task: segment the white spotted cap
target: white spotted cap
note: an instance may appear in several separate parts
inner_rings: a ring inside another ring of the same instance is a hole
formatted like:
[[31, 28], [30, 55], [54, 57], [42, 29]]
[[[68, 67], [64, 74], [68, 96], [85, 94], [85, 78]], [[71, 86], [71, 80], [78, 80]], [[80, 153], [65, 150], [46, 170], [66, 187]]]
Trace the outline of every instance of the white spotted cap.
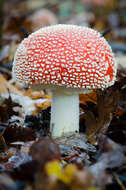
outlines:
[[13, 74], [15, 79], [28, 85], [35, 85], [37, 84], [47, 86], [63, 87], [73, 89], [73, 88], [80, 89], [89, 89], [106, 88], [109, 86], [113, 85], [116, 78], [116, 72], [117, 68], [115, 59], [113, 54], [111, 48], [105, 39], [96, 31], [92, 29], [85, 27], [73, 25], [69, 25], [59, 24], [61, 25], [56, 25], [42, 28], [35, 32], [30, 35], [22, 41], [18, 48], [14, 59], [13, 68]]

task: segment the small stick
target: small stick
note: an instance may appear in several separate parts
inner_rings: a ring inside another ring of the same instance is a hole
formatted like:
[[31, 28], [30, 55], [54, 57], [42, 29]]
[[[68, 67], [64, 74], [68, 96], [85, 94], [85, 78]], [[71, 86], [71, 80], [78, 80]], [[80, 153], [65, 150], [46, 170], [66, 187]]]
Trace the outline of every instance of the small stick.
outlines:
[[110, 32], [111, 32], [112, 28], [109, 28], [105, 29], [105, 30], [101, 32], [102, 36], [104, 36]]
[[114, 172], [114, 176], [117, 182], [120, 186], [122, 190], [126, 190], [126, 188], [119, 178], [117, 174], [115, 173]]

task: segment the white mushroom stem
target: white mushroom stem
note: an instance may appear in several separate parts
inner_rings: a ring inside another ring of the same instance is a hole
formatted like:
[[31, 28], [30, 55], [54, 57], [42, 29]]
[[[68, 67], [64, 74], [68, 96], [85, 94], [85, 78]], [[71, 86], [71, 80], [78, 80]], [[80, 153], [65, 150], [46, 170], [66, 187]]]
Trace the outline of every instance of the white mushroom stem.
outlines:
[[52, 90], [52, 97], [51, 114], [51, 124], [50, 129], [53, 137], [59, 137], [63, 135], [64, 134], [72, 132], [79, 131], [79, 98], [78, 94], [66, 94], [62, 93], [59, 89], [58, 91], [54, 90], [53, 92]]

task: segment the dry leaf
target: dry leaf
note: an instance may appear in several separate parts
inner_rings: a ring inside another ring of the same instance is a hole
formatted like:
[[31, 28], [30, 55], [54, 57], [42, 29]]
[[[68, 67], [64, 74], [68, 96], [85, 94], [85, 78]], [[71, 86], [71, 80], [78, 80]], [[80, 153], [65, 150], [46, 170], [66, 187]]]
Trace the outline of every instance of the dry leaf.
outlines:
[[12, 185], [14, 182], [12, 178], [9, 178], [11, 177], [6, 174], [0, 174], [0, 188], [1, 190], [8, 189], [10, 189], [8, 187]]
[[8, 61], [12, 61], [14, 57], [14, 55], [18, 46], [20, 45], [14, 41], [12, 41], [10, 45], [10, 49], [8, 57]]
[[67, 165], [65, 168], [62, 167], [60, 162], [58, 161], [54, 161], [47, 163], [45, 167], [46, 172], [50, 177], [50, 175], [55, 176], [60, 180], [66, 184], [70, 184], [73, 177], [77, 171], [77, 169], [76, 165], [72, 164]]
[[8, 126], [5, 130], [3, 136], [5, 140], [6, 143], [9, 144], [13, 142], [19, 141], [23, 141], [23, 142], [35, 140], [36, 136], [35, 131], [33, 131], [33, 130], [29, 128], [25, 128], [21, 126], [19, 126], [15, 124], [16, 125]]
[[118, 144], [113, 141], [105, 136], [106, 135], [101, 135], [99, 139], [99, 146], [100, 146], [99, 150], [99, 154], [97, 154], [97, 162], [90, 166], [90, 170], [92, 173], [96, 178], [97, 183], [99, 187], [101, 187], [102, 190], [104, 186], [105, 188], [105, 184], [112, 182], [112, 177], [108, 172], [107, 174], [106, 169], [112, 169], [110, 170], [117, 168], [115, 169], [120, 168], [126, 163], [126, 159], [123, 153], [123, 148]]
[[70, 190], [89, 190], [90, 187], [93, 186], [94, 180], [94, 176], [86, 169], [81, 170], [83, 171], [77, 171], [71, 182], [70, 186]]
[[12, 85], [10, 84], [9, 83], [0, 73], [0, 94], [3, 93], [7, 93], [8, 95], [8, 88], [10, 92], [17, 94], [22, 94], [22, 92], [20, 91]]
[[86, 121], [85, 120], [86, 128], [86, 134], [89, 138], [92, 144], [96, 141], [95, 137], [101, 135], [99, 134], [104, 134], [107, 130], [110, 123], [112, 119], [112, 115], [116, 109], [118, 103], [119, 97], [119, 91], [113, 87], [103, 91], [97, 91], [97, 112], [98, 116], [95, 116], [94, 113], [88, 110], [87, 109], [85, 117]]
[[29, 89], [26, 91], [25, 91], [23, 95], [25, 96], [29, 96], [30, 98], [34, 100], [37, 99], [44, 98], [44, 94], [45, 95], [43, 90], [39, 91], [35, 91], [31, 88]]
[[46, 109], [51, 106], [51, 101], [45, 101], [41, 103], [35, 103], [35, 105], [37, 109], [38, 110], [42, 111], [40, 110], [45, 109]]
[[97, 95], [95, 90], [93, 93], [85, 94], [81, 94], [79, 95], [80, 103], [85, 104], [86, 106], [86, 102], [93, 102], [95, 105], [97, 102]]
[[97, 120], [96, 119], [94, 115], [91, 111], [87, 111], [86, 113], [85, 120], [86, 130], [86, 134], [88, 137], [92, 145], [93, 144], [94, 144], [96, 140], [95, 137], [98, 126]]
[[49, 138], [50, 137], [46, 137], [41, 139], [40, 139], [33, 144], [30, 149], [29, 153], [33, 160], [37, 160], [40, 164], [40, 170], [44, 168], [43, 167], [48, 161], [55, 160], [60, 160], [60, 151], [58, 146], [53, 139]]
[[28, 154], [30, 148], [34, 142], [35, 141], [30, 141], [25, 143], [24, 143], [22, 147], [21, 145], [21, 152], [25, 153], [23, 154]]
[[21, 109], [14, 109], [17, 108], [21, 108], [22, 106], [18, 103], [17, 103], [14, 101], [13, 101], [11, 96], [9, 94], [9, 97], [7, 98], [0, 99], [1, 100], [0, 109], [0, 120], [1, 122], [5, 122], [5, 123], [9, 121], [7, 120], [11, 118], [11, 116], [18, 115], [19, 115], [19, 110]]

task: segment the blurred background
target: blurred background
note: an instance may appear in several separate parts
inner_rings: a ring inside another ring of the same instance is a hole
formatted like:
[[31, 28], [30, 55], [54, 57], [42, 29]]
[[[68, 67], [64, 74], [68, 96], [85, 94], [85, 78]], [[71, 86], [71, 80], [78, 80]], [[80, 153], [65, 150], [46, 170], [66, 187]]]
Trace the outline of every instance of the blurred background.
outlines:
[[[101, 32], [109, 42], [116, 56], [125, 56], [126, 52], [126, 0], [8, 0], [0, 0], [0, 49], [1, 47], [0, 56], [0, 65], [5, 68], [11, 70], [14, 54], [18, 45], [24, 37], [38, 29], [45, 26], [52, 25], [60, 23], [71, 24], [75, 24], [83, 26], [88, 26], [93, 28]], [[125, 59], [122, 60], [125, 62]]]

